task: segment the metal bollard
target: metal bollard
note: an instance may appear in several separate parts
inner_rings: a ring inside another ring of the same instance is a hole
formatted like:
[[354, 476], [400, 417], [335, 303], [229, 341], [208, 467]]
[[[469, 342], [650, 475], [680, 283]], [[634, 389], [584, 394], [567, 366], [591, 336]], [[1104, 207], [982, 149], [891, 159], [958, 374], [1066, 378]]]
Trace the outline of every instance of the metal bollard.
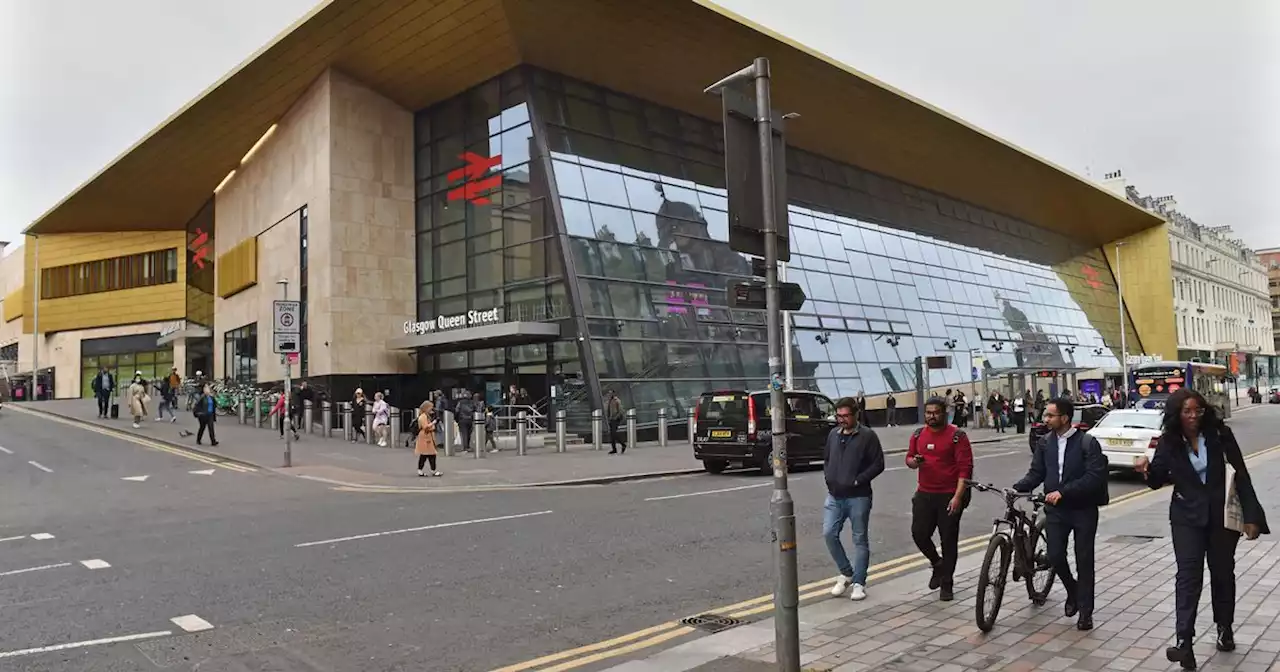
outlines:
[[696, 425], [696, 417], [692, 414], [690, 414], [687, 419], [688, 429], [687, 427], [689, 445], [695, 445]]
[[481, 459], [484, 457], [485, 435], [485, 422], [483, 414], [478, 414], [473, 420], [472, 440], [474, 444], [474, 459]]
[[244, 394], [238, 396], [237, 401], [237, 412], [239, 423], [242, 425], [247, 423], [247, 407], [245, 401]]
[[322, 433], [323, 437], [327, 439], [332, 437], [333, 421], [333, 403], [327, 400], [321, 400], [321, 412], [323, 428]]
[[343, 434], [343, 440], [348, 442], [352, 441], [354, 437], [352, 403], [350, 402], [341, 402], [341, 407]]
[[309, 434], [313, 434], [314, 405], [311, 400], [304, 400], [303, 405], [303, 421], [305, 428], [304, 433]]
[[375, 442], [373, 427], [373, 406], [371, 402], [366, 402], [365, 407], [365, 431], [366, 443], [372, 446]]
[[593, 450], [597, 451], [601, 451], [603, 446], [603, 415], [601, 409], [594, 409], [591, 413]]
[[256, 428], [262, 428], [263, 424], [262, 415], [262, 396], [261, 391], [255, 391], [253, 400], [254, 408], [253, 407], [254, 423]]
[[389, 445], [392, 447], [399, 447], [400, 443], [402, 410], [397, 407], [391, 406], [389, 412], [389, 421], [390, 425], [389, 434]]
[[659, 446], [664, 447], [668, 446], [667, 427], [667, 408], [658, 408], [658, 438]]
[[626, 447], [635, 448], [636, 440], [636, 409], [631, 408], [626, 411], [626, 421], [627, 425], [626, 432]]
[[442, 432], [442, 438], [444, 445], [444, 453], [446, 457], [453, 457], [454, 435], [455, 431], [453, 412], [446, 410], [441, 414], [444, 425]]
[[567, 453], [567, 435], [566, 431], [567, 425], [567, 412], [564, 408], [556, 411], [556, 453]]
[[281, 418], [281, 414], [270, 414], [270, 430], [278, 430]]
[[516, 421], [516, 441], [517, 453], [520, 457], [526, 455], [527, 447], [527, 417], [525, 411], [518, 411]]

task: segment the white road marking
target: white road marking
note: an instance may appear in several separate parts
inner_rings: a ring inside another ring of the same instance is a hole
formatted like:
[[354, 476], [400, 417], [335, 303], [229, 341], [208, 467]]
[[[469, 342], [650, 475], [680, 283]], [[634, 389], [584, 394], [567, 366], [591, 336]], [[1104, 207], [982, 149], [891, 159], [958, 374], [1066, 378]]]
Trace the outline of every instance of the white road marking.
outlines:
[[372, 533], [305, 543], [296, 544], [294, 548], [299, 548], [386, 536], [474, 524], [503, 521], [550, 514], [551, 510], [519, 514], [430, 525], [412, 528]]
[[149, 475], [140, 475], [142, 476], [122, 477], [121, 481], [122, 480], [138, 482], [145, 482], [149, 477]]
[[0, 652], [0, 659], [80, 648], [101, 645], [150, 639], [173, 635], [171, 630], [153, 632], [113, 637], [32, 648], [12, 651]]
[[110, 564], [100, 559], [92, 559], [88, 560], [84, 560], [79, 563], [88, 569], [94, 570], [99, 569], [103, 569], [111, 567]]
[[41, 566], [4, 572], [0, 572], [0, 576], [8, 576], [57, 568], [68, 567], [72, 564], [68, 562]]
[[34, 540], [46, 540], [53, 539], [56, 537], [52, 534], [46, 533], [37, 533], [29, 536]]
[[0, 542], [3, 542], [23, 539], [28, 538], [28, 535], [20, 535], [18, 536], [8, 537], [4, 538], [0, 538]]
[[214, 625], [193, 614], [181, 616], [170, 619], [173, 623], [187, 632], [198, 632], [213, 629]]
[[53, 473], [53, 470], [35, 461], [29, 461], [28, 463], [34, 467], [43, 471], [47, 473]]
[[0, 452], [11, 455], [15, 453], [11, 450], [2, 446], [0, 446]]
[[743, 490], [747, 489], [771, 486], [773, 481], [765, 483], [758, 483], [749, 485], [695, 492], [646, 498], [644, 501], [658, 501], [719, 493]]
[[216, 470], [214, 469], [210, 469], [206, 470], [194, 470], [187, 472], [195, 475], [203, 475], [210, 476], [214, 474]]

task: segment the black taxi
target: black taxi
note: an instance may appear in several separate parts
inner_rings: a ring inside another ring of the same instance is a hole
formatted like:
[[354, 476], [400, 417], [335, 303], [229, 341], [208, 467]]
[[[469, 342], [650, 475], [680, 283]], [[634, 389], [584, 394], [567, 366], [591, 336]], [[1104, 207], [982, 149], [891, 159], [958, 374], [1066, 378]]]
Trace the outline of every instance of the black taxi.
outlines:
[[[771, 474], [772, 427], [770, 391], [718, 390], [702, 393], [695, 407], [694, 457], [702, 462], [706, 471], [715, 474], [721, 473], [732, 464], [757, 468], [764, 474]], [[834, 401], [824, 395], [812, 391], [791, 390], [785, 392], [787, 443], [787, 460], [789, 466], [822, 460], [826, 437], [836, 425]]]

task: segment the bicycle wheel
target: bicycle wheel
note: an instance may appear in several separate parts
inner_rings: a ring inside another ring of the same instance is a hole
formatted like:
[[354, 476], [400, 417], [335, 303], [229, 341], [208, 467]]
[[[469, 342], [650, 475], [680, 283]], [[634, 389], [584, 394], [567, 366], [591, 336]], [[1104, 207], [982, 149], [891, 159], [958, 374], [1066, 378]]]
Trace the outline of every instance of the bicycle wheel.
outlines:
[[975, 620], [981, 632], [989, 632], [993, 627], [1000, 608], [1005, 586], [1012, 548], [1010, 539], [1002, 534], [995, 534], [990, 541], [982, 565], [981, 574], [978, 579], [975, 607]]
[[1055, 574], [1047, 556], [1047, 538], [1045, 534], [1043, 519], [1033, 529], [1029, 539], [1026, 558], [1028, 565], [1029, 573], [1025, 578], [1028, 595], [1033, 604], [1039, 606], [1044, 605], [1053, 584]]

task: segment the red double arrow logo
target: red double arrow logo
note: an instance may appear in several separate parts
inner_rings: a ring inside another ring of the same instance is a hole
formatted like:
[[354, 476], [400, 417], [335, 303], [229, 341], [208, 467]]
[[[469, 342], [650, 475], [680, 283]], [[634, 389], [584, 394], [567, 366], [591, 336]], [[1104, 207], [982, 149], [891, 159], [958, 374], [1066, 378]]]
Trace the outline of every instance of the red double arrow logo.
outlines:
[[465, 183], [448, 191], [447, 201], [465, 200], [475, 205], [485, 205], [492, 203], [486, 194], [501, 185], [501, 174], [486, 175], [490, 169], [500, 165], [502, 158], [501, 154], [491, 157], [487, 157], [468, 151], [458, 157], [466, 162], [465, 166], [449, 172], [446, 179], [451, 182], [466, 179]]
[[197, 269], [203, 269], [208, 253], [208, 247], [207, 245], [209, 238], [208, 234], [198, 227], [195, 231], [196, 236], [189, 245], [189, 250], [193, 253], [192, 262]]

